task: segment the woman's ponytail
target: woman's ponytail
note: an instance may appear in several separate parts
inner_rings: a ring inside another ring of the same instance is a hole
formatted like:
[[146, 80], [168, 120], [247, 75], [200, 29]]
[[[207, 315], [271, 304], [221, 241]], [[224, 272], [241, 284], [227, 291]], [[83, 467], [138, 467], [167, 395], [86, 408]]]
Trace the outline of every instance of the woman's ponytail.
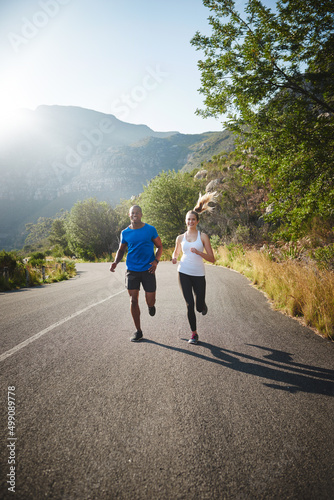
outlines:
[[199, 214], [204, 212], [207, 211], [212, 212], [214, 208], [215, 207], [209, 206], [210, 201], [211, 202], [215, 202], [218, 195], [219, 194], [215, 191], [216, 192], [210, 192], [206, 193], [203, 195], [199, 194], [199, 198], [194, 209], [195, 212]]

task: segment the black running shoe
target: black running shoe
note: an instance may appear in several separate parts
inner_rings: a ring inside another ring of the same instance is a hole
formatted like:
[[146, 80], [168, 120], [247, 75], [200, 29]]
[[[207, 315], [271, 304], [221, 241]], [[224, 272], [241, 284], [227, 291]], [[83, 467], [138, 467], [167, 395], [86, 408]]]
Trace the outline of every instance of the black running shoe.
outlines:
[[142, 331], [136, 331], [132, 337], [130, 339], [131, 342], [137, 342], [141, 339], [143, 338], [143, 334]]
[[207, 314], [208, 310], [208, 308], [206, 304], [205, 303], [203, 310], [202, 309], [202, 314], [203, 316]]
[[155, 306], [151, 306], [153, 307], [148, 307], [149, 312], [150, 316], [154, 316], [156, 312], [156, 310]]

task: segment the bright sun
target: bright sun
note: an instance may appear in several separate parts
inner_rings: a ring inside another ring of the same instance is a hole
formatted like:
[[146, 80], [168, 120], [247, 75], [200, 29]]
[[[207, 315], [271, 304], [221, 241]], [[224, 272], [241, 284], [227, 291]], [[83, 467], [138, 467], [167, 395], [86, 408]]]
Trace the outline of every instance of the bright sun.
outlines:
[[0, 137], [1, 141], [8, 140], [16, 134], [20, 132], [25, 128], [26, 124], [26, 118], [22, 110], [12, 107], [9, 102], [0, 102]]
[[0, 105], [0, 138], [2, 142], [9, 139], [17, 132], [22, 131], [25, 125], [24, 113], [22, 113], [23, 103], [23, 98], [24, 96], [22, 90], [19, 86], [20, 79], [18, 74], [13, 74], [8, 72], [3, 78], [1, 82]]

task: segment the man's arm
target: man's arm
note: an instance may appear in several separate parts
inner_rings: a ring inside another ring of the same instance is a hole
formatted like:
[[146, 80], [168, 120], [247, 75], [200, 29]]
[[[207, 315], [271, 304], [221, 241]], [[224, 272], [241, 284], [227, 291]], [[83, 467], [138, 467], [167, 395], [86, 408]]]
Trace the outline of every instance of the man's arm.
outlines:
[[157, 252], [156, 252], [154, 261], [151, 263], [151, 267], [149, 270], [149, 272], [154, 273], [156, 269], [162, 255], [163, 249], [161, 240], [159, 236], [158, 237], [152, 240], [154, 244], [157, 248]]
[[157, 251], [155, 255], [155, 259], [158, 261], [160, 261], [161, 255], [162, 257], [163, 248], [161, 240], [159, 236], [157, 238], [153, 239], [153, 242], [156, 247], [157, 247]]
[[115, 272], [115, 270], [117, 265], [122, 259], [124, 255], [127, 245], [123, 243], [120, 243], [119, 247], [116, 254], [114, 262], [111, 264], [110, 269], [111, 272]]

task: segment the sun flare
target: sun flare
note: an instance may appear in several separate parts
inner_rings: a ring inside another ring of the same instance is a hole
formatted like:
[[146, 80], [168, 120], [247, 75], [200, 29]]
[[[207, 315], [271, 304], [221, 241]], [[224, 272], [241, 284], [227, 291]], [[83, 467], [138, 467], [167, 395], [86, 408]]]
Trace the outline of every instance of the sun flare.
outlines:
[[27, 118], [25, 113], [23, 109], [16, 109], [5, 103], [0, 103], [0, 137], [1, 141], [8, 140], [12, 137], [21, 132], [26, 128], [27, 124]]

